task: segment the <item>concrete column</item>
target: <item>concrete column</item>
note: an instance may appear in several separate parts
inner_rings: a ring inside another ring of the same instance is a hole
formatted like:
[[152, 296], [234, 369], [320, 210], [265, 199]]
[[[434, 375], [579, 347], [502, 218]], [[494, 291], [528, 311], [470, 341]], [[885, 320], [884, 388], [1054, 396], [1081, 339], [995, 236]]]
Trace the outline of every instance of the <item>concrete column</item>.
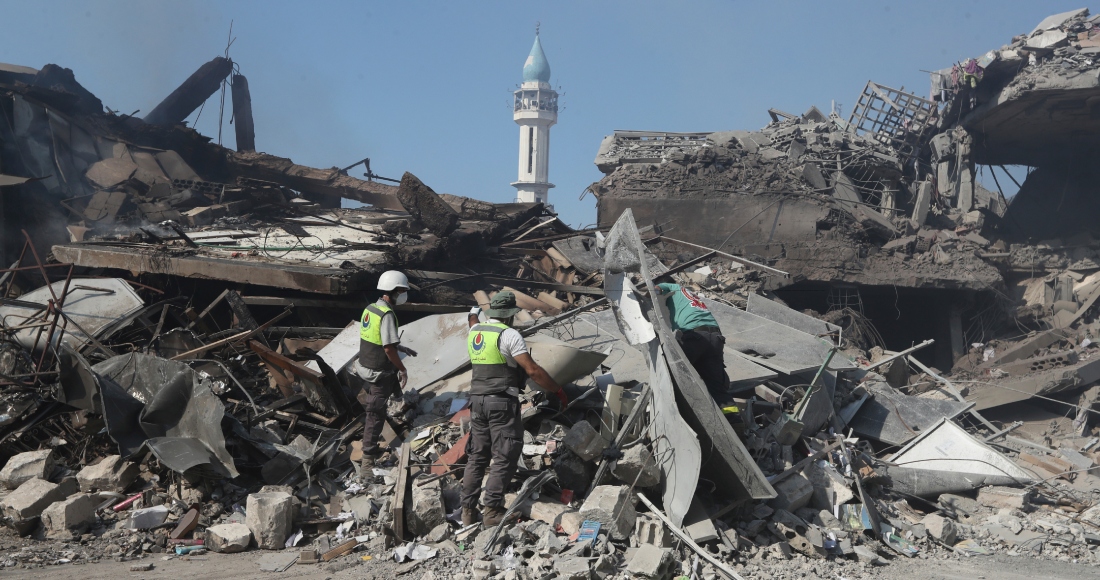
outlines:
[[235, 74], [232, 78], [232, 102], [237, 151], [255, 151], [255, 136], [250, 93], [247, 80], [243, 75]]
[[232, 71], [232, 61], [223, 57], [216, 57], [202, 66], [144, 117], [145, 122], [154, 125], [173, 125], [181, 122], [217, 91], [223, 81]]

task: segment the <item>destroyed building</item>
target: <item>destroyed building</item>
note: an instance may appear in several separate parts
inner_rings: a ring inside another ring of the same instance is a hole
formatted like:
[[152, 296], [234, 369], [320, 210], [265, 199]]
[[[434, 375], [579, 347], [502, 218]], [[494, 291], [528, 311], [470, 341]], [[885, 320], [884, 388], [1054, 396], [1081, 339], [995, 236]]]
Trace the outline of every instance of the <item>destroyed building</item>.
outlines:
[[[0, 216], [4, 224], [0, 284], [0, 537], [0, 567], [99, 562], [184, 573], [188, 562], [249, 551], [264, 573], [314, 566], [329, 573], [360, 566], [364, 575], [487, 578], [745, 578], [807, 575], [853, 577], [890, 560], [1006, 554], [1100, 564], [1100, 363], [1097, 353], [1100, 250], [1093, 233], [1089, 166], [1100, 32], [1086, 9], [1050, 17], [1003, 47], [935, 73], [929, 98], [869, 81], [851, 115], [773, 111], [764, 130], [685, 134], [621, 131], [603, 140], [597, 159], [599, 228], [575, 232], [540, 203], [495, 204], [438, 193], [407, 171], [398, 179], [375, 175], [368, 158], [350, 167], [319, 170], [257, 150], [247, 81], [226, 57], [209, 61], [142, 119], [110, 110], [63, 68], [0, 65]], [[467, 312], [504, 289], [515, 293], [530, 354], [569, 394], [564, 408], [534, 387], [522, 392], [523, 451], [500, 526], [460, 525], [458, 497], [471, 421]], [[359, 317], [382, 270], [404, 270], [412, 281], [409, 303], [397, 305], [409, 373], [405, 393], [388, 401], [384, 455], [372, 469], [362, 470], [360, 382], [347, 368], [359, 352]], [[673, 279], [714, 316], [723, 334], [727, 389], [711, 394], [693, 365], [653, 284]], [[220, 147], [182, 122], [219, 88], [230, 93], [239, 151]], [[1033, 166], [1012, 200], [977, 183], [978, 167]], [[368, 205], [342, 209], [345, 198]]]

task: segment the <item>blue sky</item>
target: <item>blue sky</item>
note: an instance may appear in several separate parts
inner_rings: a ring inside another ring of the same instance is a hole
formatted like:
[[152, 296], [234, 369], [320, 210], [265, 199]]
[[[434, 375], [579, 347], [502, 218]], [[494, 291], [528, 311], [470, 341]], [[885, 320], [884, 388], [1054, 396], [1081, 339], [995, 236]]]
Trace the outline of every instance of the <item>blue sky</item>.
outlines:
[[[436, 190], [497, 202], [512, 201], [517, 169], [518, 128], [511, 119], [511, 99], [539, 22], [555, 88], [561, 91], [559, 123], [551, 131], [551, 200], [567, 223], [579, 227], [595, 222], [594, 198], [577, 201], [584, 188], [602, 176], [592, 163], [602, 137], [616, 129], [698, 131], [760, 128], [767, 123], [769, 106], [799, 114], [814, 104], [826, 111], [834, 99], [845, 117], [867, 80], [928, 94], [928, 71], [1003, 46], [1050, 14], [1081, 7], [1080, 0], [873, 2], [614, 1], [502, 2], [69, 1], [8, 2], [3, 3], [7, 26], [0, 61], [36, 67], [52, 62], [73, 69], [77, 79], [114, 110], [147, 112], [202, 63], [224, 52], [231, 19], [236, 40], [229, 53], [251, 85], [258, 149], [319, 167], [344, 166], [368, 155], [377, 174], [396, 178], [409, 170]], [[207, 136], [218, 135], [218, 95], [206, 105], [196, 127]], [[227, 109], [223, 134], [224, 145], [235, 146]]]

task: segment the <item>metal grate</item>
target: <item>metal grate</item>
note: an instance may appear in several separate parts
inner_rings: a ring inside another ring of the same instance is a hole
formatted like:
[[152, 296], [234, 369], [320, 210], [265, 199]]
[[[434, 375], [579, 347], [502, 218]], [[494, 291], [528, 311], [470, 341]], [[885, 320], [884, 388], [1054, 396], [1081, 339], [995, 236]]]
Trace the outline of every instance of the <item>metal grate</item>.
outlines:
[[937, 104], [921, 97], [869, 81], [854, 107], [848, 123], [857, 135], [865, 135], [898, 151], [902, 164], [907, 164], [916, 153], [921, 143], [924, 132], [930, 125], [937, 112]]

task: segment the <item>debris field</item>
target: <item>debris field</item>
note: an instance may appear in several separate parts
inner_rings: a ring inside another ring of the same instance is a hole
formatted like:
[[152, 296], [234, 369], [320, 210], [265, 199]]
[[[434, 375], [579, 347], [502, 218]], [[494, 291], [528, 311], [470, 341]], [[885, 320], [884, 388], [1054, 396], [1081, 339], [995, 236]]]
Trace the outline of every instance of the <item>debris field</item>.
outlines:
[[[1090, 100], [1100, 92], [1100, 19], [1083, 9], [1049, 17], [1000, 48], [933, 73], [928, 97], [868, 81], [849, 117], [812, 108], [801, 116], [774, 110], [763, 130], [696, 133], [617, 131], [598, 146], [597, 228], [574, 231], [541, 203], [496, 204], [437, 192], [410, 173], [390, 178], [374, 174], [368, 158], [346, 168], [312, 168], [257, 150], [247, 79], [227, 56], [208, 61], [144, 118], [109, 110], [62, 66], [0, 68], [0, 332], [0, 568], [30, 568], [123, 560], [138, 572], [240, 552], [269, 574], [352, 569], [365, 575], [520, 579], [865, 577], [899, 561], [1006, 556], [1074, 562], [1086, 571], [1100, 566], [1100, 233], [1093, 152], [1100, 131]], [[462, 525], [459, 495], [470, 430], [469, 310], [507, 289], [522, 310], [514, 319], [534, 358], [568, 392], [567, 406], [532, 385], [522, 393], [523, 453], [499, 526]], [[411, 278], [410, 301], [396, 306], [409, 381], [387, 402], [384, 453], [371, 469], [362, 469], [362, 380], [350, 369], [359, 352], [361, 316], [381, 273], [395, 268]], [[691, 362], [655, 283], [673, 280], [713, 315], [724, 337], [725, 390], [710, 391]], [[239, 151], [228, 150], [183, 122], [218, 90], [229, 91]], [[1004, 165], [1029, 166], [1018, 193], [1007, 200], [999, 185], [1015, 178]]]

